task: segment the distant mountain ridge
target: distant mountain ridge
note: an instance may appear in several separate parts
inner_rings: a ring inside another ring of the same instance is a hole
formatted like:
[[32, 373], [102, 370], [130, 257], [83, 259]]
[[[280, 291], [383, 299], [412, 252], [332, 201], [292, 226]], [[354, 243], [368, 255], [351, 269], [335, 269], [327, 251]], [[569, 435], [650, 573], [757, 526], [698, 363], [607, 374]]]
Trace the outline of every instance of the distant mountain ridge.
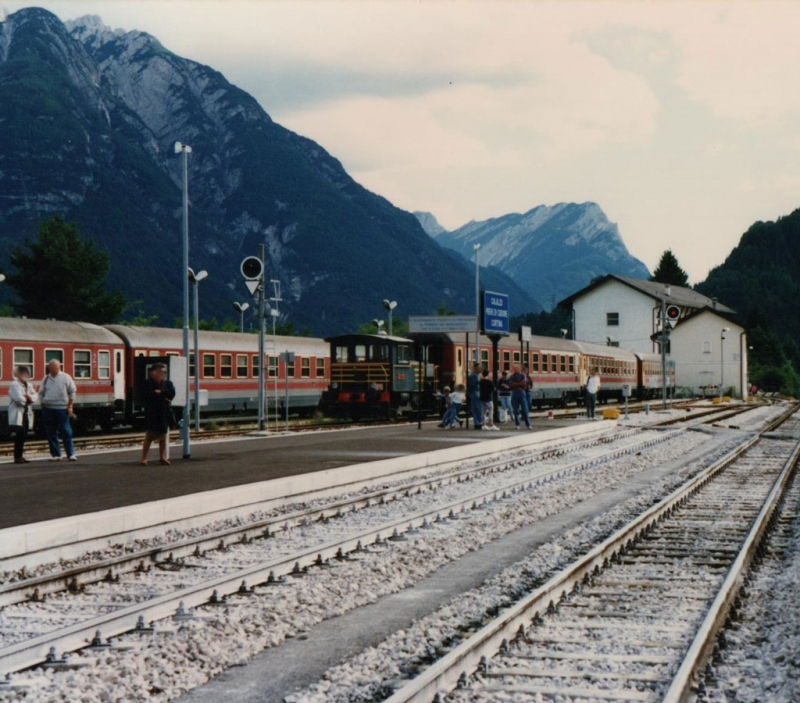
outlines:
[[525, 213], [513, 213], [479, 222], [474, 221], [450, 232], [441, 227], [430, 213], [415, 213], [423, 227], [437, 242], [473, 260], [473, 244], [480, 243], [480, 264], [494, 266], [505, 273], [530, 295], [550, 309], [561, 299], [590, 283], [595, 277], [612, 273], [638, 278], [649, 278], [650, 274], [646, 266], [629, 253], [616, 224], [609, 221], [598, 204], [588, 203], [561, 203], [551, 206], [541, 205]]
[[[398, 315], [432, 313], [441, 302], [461, 313], [474, 309], [472, 267], [426, 235], [416, 218], [355, 182], [336, 159], [315, 142], [277, 125], [254, 99], [211, 68], [173, 54], [146, 32], [112, 30], [95, 16], [64, 23], [46, 9], [30, 8], [9, 15], [0, 25], [0, 260], [24, 235], [34, 233], [38, 218], [60, 213], [111, 253], [111, 281], [168, 325], [181, 309], [181, 169], [172, 147], [177, 140], [193, 146], [189, 162], [191, 267], [210, 271], [201, 292], [201, 316], [233, 317], [232, 302], [246, 295], [238, 270], [240, 260], [265, 244], [268, 275], [283, 282], [281, 310], [299, 325], [322, 335], [341, 333], [381, 314], [381, 300], [388, 297], [399, 301]], [[514, 313], [540, 309], [537, 303], [499, 271], [487, 270], [482, 275], [496, 287], [510, 286]]]

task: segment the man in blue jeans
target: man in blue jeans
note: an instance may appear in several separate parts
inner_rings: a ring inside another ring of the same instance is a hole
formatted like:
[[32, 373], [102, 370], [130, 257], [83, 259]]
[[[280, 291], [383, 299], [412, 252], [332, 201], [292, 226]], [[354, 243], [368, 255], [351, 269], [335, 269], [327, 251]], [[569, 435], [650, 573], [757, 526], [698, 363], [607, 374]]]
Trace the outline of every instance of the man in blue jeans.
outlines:
[[469, 405], [469, 409], [473, 418], [475, 430], [481, 430], [483, 422], [483, 407], [480, 398], [480, 382], [482, 367], [481, 363], [474, 363], [472, 369], [472, 373], [468, 374], [467, 395]]
[[42, 407], [42, 417], [51, 455], [51, 461], [59, 461], [61, 457], [58, 439], [60, 433], [69, 462], [77, 460], [74, 450], [70, 420], [73, 413], [74, 396], [77, 390], [73, 378], [61, 370], [61, 365], [58, 360], [54, 359], [48, 363], [48, 372], [41, 384], [39, 392], [39, 397]]
[[529, 412], [528, 399], [527, 401], [528, 376], [522, 372], [520, 365], [514, 365], [513, 372], [509, 379], [509, 386], [511, 390], [511, 398], [516, 430], [520, 430], [520, 418], [524, 419], [528, 431], [532, 429], [530, 421]]

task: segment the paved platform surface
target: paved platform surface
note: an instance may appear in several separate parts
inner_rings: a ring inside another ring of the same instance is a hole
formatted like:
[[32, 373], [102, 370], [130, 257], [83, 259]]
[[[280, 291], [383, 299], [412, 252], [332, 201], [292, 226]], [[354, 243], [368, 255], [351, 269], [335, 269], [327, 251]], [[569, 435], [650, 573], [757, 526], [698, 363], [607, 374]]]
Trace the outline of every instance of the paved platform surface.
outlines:
[[344, 662], [369, 647], [377, 645], [396, 631], [407, 628], [416, 620], [437, 610], [459, 595], [477, 587], [506, 568], [575, 526], [602, 514], [639, 493], [653, 483], [673, 473], [686, 463], [716, 450], [730, 438], [729, 434], [709, 435], [709, 441], [678, 460], [654, 466], [619, 485], [601, 492], [567, 509], [510, 533], [502, 538], [443, 566], [410, 588], [381, 598], [374, 603], [321, 623], [309, 630], [307, 639], [290, 639], [257, 655], [247, 666], [229, 669], [207, 684], [178, 699], [178, 703], [281, 703], [285, 696], [319, 681], [327, 669]]
[[[250, 437], [193, 443], [191, 460], [182, 460], [180, 445], [171, 445], [172, 466], [160, 466], [153, 448], [148, 467], [139, 466], [140, 448], [132, 448], [82, 455], [77, 462], [37, 460], [25, 465], [16, 465], [8, 461], [0, 463], [0, 528], [4, 528], [256, 482], [412, 454], [417, 454], [459, 445], [519, 435], [509, 423], [502, 431], [441, 430], [431, 421], [418, 430], [416, 425], [383, 426], [364, 429], [310, 432], [254, 438]], [[534, 421], [533, 428], [539, 431], [586, 422], [573, 420]]]

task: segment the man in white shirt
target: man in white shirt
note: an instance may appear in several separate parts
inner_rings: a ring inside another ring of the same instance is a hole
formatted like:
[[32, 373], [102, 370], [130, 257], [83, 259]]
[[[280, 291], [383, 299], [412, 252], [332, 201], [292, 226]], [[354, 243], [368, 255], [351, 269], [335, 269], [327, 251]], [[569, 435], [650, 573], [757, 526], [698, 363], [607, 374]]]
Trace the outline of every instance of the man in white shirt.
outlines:
[[42, 408], [42, 417], [51, 455], [51, 461], [57, 461], [61, 459], [61, 454], [58, 441], [60, 433], [69, 462], [77, 460], [74, 450], [70, 418], [73, 414], [73, 406], [76, 388], [73, 378], [61, 370], [61, 363], [53, 358], [48, 365], [48, 372], [43, 380], [39, 390], [39, 398]]
[[596, 420], [595, 414], [597, 395], [600, 388], [600, 377], [597, 369], [593, 368], [587, 381], [585, 394], [587, 418], [590, 420]]

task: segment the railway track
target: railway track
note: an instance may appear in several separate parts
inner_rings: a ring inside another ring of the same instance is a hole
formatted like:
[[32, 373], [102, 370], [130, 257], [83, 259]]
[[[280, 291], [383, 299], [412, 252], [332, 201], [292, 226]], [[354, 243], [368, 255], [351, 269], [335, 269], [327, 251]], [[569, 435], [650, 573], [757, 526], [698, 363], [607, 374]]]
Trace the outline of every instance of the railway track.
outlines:
[[[189, 612], [192, 607], [223, 601], [230, 595], [253, 593], [251, 584], [270, 584], [305, 573], [307, 569], [357, 557], [366, 548], [380, 549], [388, 540], [400, 540], [441, 520], [457, 520], [485, 506], [507, 502], [547, 482], [569, 477], [626, 455], [636, 455], [657, 444], [662, 445], [685, 431], [679, 429], [661, 433], [626, 430], [611, 448], [564, 462], [558, 448], [538, 452], [532, 457], [500, 460], [458, 471], [447, 477], [436, 476], [367, 495], [357, 495], [339, 502], [157, 548], [5, 585], [0, 590], [0, 603], [6, 605], [0, 614], [0, 672], [7, 673], [29, 668], [48, 660], [66, 665], [62, 654], [86, 647], [93, 640], [101, 642], [155, 621]], [[300, 533], [302, 548], [284, 546], [294, 533]], [[355, 525], [339, 519], [364, 514]]]
[[800, 443], [761, 437], [787, 422], [797, 425], [796, 405], [722, 459], [696, 476], [470, 636], [388, 699], [389, 703], [448, 701], [459, 703], [527, 700], [584, 701], [592, 700], [685, 702], [699, 690], [698, 681], [715, 649], [716, 637], [728, 618], [737, 617], [738, 593], [748, 567], [772, 525], [800, 456]]

